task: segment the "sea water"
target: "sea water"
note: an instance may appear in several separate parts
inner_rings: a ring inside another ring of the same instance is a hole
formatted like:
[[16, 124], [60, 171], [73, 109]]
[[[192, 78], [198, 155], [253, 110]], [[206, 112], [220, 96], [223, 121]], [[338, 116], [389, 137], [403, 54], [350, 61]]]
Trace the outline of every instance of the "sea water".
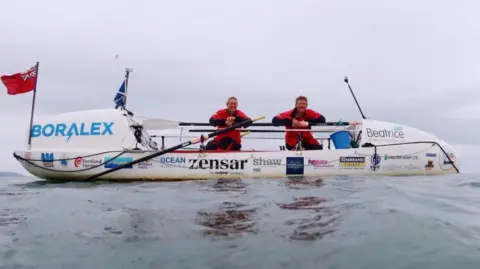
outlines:
[[194, 269], [215, 268], [269, 268], [332, 268], [365, 269], [423, 268], [442, 269], [480, 268], [480, 176], [475, 174], [460, 174], [447, 176], [409, 177], [328, 177], [297, 180], [276, 179], [260, 180], [216, 180], [164, 183], [66, 183], [58, 184], [46, 183], [33, 177], [0, 179], [0, 268], [34, 268], [38, 269], [69, 268], [135, 269], [148, 268], [190, 268]]

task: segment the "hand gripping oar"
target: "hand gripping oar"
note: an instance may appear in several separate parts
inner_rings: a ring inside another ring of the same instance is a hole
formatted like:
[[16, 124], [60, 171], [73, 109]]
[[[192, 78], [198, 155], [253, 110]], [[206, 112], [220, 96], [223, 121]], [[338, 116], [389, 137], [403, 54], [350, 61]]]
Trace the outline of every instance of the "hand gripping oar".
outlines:
[[191, 140], [172, 147], [152, 154], [135, 160], [131, 162], [123, 164], [109, 170], [98, 173], [87, 178], [84, 180], [91, 180], [96, 178], [107, 174], [124, 168], [150, 159], [155, 157], [169, 153], [181, 148], [187, 147], [187, 146], [198, 143], [203, 140], [208, 140], [208, 139], [246, 125], [265, 118], [265, 116], [254, 119], [250, 119], [230, 126], [226, 128], [218, 130], [202, 137]]
[[[251, 133], [250, 131], [245, 132], [247, 133], [243, 133], [242, 132], [241, 137], [243, 137]], [[199, 149], [197, 148], [193, 148], [195, 147], [187, 148], [187, 147], [183, 149], [192, 149], [190, 150], [195, 149]]]

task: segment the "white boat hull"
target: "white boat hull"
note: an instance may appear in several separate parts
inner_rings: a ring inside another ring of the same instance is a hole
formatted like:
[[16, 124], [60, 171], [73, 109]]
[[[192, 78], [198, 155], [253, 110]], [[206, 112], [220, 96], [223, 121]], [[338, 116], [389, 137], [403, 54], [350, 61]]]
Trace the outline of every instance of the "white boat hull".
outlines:
[[[342, 175], [425, 175], [458, 173], [459, 166], [457, 158], [453, 153], [448, 153], [453, 165], [448, 160], [440, 147], [431, 143], [377, 147], [376, 153], [378, 157], [374, 158], [375, 148], [357, 148], [337, 150], [293, 151], [252, 151], [230, 152], [210, 152], [186, 151], [182, 150], [160, 156], [105, 175], [97, 178], [97, 180], [107, 180], [136, 181], [140, 180], [161, 181], [171, 181], [228, 178], [282, 178], [296, 176], [312, 177]], [[154, 151], [144, 151], [132, 152], [112, 151], [105, 153], [94, 152], [68, 151], [49, 152], [32, 150], [15, 152], [23, 166], [32, 174], [40, 178], [54, 180], [82, 180], [90, 176], [110, 169], [119, 164], [132, 161], [154, 153]], [[108, 159], [113, 158], [113, 162]]]
[[[281, 178], [295, 176], [315, 177], [334, 175], [422, 175], [458, 173], [460, 168], [453, 148], [444, 141], [433, 135], [415, 128], [376, 120], [364, 119], [359, 123], [346, 126], [336, 126], [344, 131], [332, 133], [323, 150], [307, 151], [272, 151], [204, 152], [179, 150], [104, 175], [95, 179], [112, 180], [151, 180], [160, 181], [228, 178]], [[72, 112], [58, 115], [35, 122], [30, 134], [32, 142], [28, 149], [15, 151], [15, 158], [32, 174], [40, 178], [54, 180], [82, 180], [115, 167], [120, 163], [127, 163], [152, 154], [159, 148], [153, 138], [144, 128], [143, 124], [124, 111], [109, 109]], [[179, 128], [181, 143], [185, 142], [182, 128]], [[173, 128], [162, 120], [161, 125], [165, 125], [167, 130]], [[168, 146], [173, 146], [179, 142], [175, 140]], [[355, 137], [357, 146], [351, 143]], [[253, 131], [255, 127], [248, 127]]]

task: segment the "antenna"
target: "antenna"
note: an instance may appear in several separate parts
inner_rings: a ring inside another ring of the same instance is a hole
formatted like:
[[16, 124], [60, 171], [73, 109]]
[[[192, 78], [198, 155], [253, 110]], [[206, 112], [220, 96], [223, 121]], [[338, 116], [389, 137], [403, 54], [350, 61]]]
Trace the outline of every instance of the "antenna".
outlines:
[[127, 99], [128, 83], [129, 75], [132, 71], [133, 73], [133, 68], [125, 68], [125, 73], [126, 71], [125, 78], [125, 100], [124, 107], [126, 108]]
[[126, 112], [131, 116], [135, 115], [134, 114], [126, 108], [127, 99], [128, 85], [128, 81], [130, 73], [133, 72], [133, 68], [125, 68], [125, 73], [126, 71], [125, 78], [125, 98], [124, 107], [123, 107]]
[[362, 110], [357, 100], [351, 87], [349, 83], [348, 78], [349, 77], [345, 76], [344, 81], [348, 86], [353, 97], [360, 112], [363, 119], [366, 119], [365, 115], [364, 115]]

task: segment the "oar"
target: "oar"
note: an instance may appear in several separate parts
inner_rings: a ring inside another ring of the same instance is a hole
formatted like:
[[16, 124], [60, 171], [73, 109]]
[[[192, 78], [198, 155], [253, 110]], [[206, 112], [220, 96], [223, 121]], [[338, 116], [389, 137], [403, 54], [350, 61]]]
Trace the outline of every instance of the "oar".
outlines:
[[[86, 178], [85, 180], [91, 180], [96, 178], [107, 174], [124, 168], [150, 159], [155, 157], [169, 153], [181, 148], [183, 148], [193, 144], [199, 143], [202, 139], [201, 137], [177, 145], [172, 147], [152, 154], [135, 160], [131, 162], [123, 164], [119, 166], [106, 171], [104, 171]], [[254, 119], [250, 119], [230, 126], [226, 128], [218, 130], [207, 135], [203, 135], [203, 139], [207, 140], [218, 135], [228, 132], [235, 129], [265, 118], [265, 116]]]
[[[241, 137], [243, 137], [251, 133], [252, 132], [248, 131], [246, 132], [241, 134]], [[197, 150], [200, 148], [196, 148], [193, 147], [189, 148], [183, 148], [185, 149], [189, 150], [187, 149], [193, 150]]]
[[248, 131], [246, 132], [241, 134], [241, 137], [243, 137], [251, 133], [252, 132]]
[[[246, 132], [241, 134], [241, 137], [243, 137], [251, 133], [252, 132], [248, 131]], [[193, 150], [197, 149], [197, 150], [200, 148], [196, 148], [193, 147], [189, 148], [183, 148], [185, 149], [189, 150], [187, 149]], [[154, 137], [153, 135], [152, 137]]]

